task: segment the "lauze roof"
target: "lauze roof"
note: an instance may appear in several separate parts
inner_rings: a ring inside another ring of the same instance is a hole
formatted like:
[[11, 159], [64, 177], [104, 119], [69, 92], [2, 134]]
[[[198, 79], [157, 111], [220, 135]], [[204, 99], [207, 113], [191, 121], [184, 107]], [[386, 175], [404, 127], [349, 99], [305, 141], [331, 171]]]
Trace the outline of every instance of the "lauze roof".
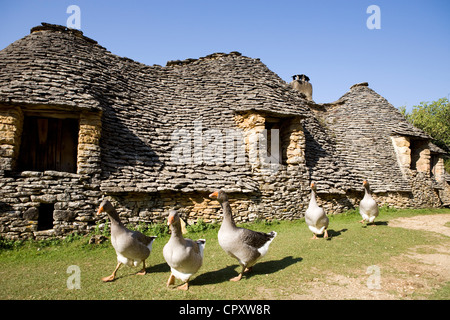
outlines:
[[[386, 140], [369, 139], [364, 135], [385, 137], [394, 134], [412, 135], [427, 139], [427, 135], [407, 123], [386, 100], [365, 86], [353, 88], [325, 112], [329, 126], [322, 126], [310, 108], [312, 104], [258, 60], [246, 57], [237, 52], [213, 54], [202, 58], [168, 62], [167, 66], [149, 66], [113, 54], [80, 31], [43, 23], [26, 36], [0, 51], [0, 103], [52, 107], [75, 111], [102, 111], [102, 190], [112, 192], [132, 191], [141, 192], [153, 192], [165, 190], [198, 191], [209, 191], [215, 187], [237, 192], [258, 192], [258, 185], [253, 179], [250, 165], [229, 161], [203, 161], [194, 147], [181, 164], [173, 159], [173, 150], [180, 142], [194, 146], [197, 137], [212, 129], [217, 135], [201, 140], [206, 152], [200, 155], [207, 158], [214, 151], [214, 143], [224, 143], [230, 129], [238, 131], [235, 120], [236, 113], [253, 110], [281, 118], [295, 116], [302, 118], [306, 139], [306, 159], [311, 179], [323, 181], [326, 188], [351, 189], [360, 188], [361, 179], [373, 179], [372, 185], [401, 191], [409, 188], [402, 177], [392, 147], [385, 146]], [[369, 176], [374, 170], [384, 170], [386, 165], [391, 167], [381, 175]], [[386, 154], [376, 156], [380, 150]], [[352, 149], [349, 144], [360, 146]]]

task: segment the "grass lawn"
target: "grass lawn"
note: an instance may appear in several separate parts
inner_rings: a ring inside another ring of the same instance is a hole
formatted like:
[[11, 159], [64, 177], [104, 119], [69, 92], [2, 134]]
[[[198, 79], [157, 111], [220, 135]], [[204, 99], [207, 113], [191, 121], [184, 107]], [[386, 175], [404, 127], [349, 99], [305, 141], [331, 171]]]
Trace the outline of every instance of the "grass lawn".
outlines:
[[[160, 236], [155, 240], [152, 253], [147, 261], [147, 274], [143, 276], [134, 275], [140, 268], [120, 267], [115, 282], [103, 283], [101, 277], [110, 275], [116, 264], [115, 252], [109, 241], [99, 245], [88, 245], [89, 236], [50, 245], [42, 242], [28, 242], [13, 249], [0, 249], [0, 299], [311, 299], [370, 299], [374, 298], [411, 299], [450, 299], [449, 279], [437, 264], [425, 270], [426, 263], [418, 264], [411, 251], [424, 258], [437, 253], [436, 248], [450, 248], [450, 237], [429, 231], [413, 230], [389, 226], [389, 221], [396, 218], [421, 215], [450, 214], [450, 209], [395, 210], [383, 208], [375, 226], [364, 226], [358, 223], [360, 217], [357, 211], [331, 216], [329, 229], [330, 239], [311, 240], [311, 234], [303, 219], [296, 221], [257, 222], [244, 226], [259, 231], [277, 231], [278, 235], [272, 243], [268, 254], [238, 284], [227, 280], [237, 275], [240, 268], [235, 260], [224, 253], [217, 241], [218, 225], [214, 228], [193, 228], [185, 236], [193, 239], [206, 238], [204, 265], [191, 281], [190, 291], [186, 292], [166, 287], [166, 282], [171, 272], [163, 257], [162, 250], [170, 235]], [[371, 274], [366, 273], [368, 266], [377, 266], [380, 271], [381, 289], [369, 289], [366, 284]], [[71, 274], [67, 273], [68, 266], [77, 265], [80, 271], [80, 289], [67, 289], [67, 281]], [[405, 278], [405, 284], [399, 281]]]

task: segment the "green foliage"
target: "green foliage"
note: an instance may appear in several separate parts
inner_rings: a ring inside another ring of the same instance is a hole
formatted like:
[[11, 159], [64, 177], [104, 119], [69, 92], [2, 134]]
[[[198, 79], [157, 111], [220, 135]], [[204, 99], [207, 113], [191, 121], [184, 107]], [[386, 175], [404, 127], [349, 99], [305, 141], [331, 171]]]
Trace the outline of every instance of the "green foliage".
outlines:
[[0, 250], [4, 249], [5, 250], [13, 250], [18, 248], [22, 246], [24, 241], [20, 240], [16, 240], [6, 239], [2, 237], [0, 237]]
[[[423, 130], [432, 137], [435, 144], [446, 151], [450, 152], [450, 101], [446, 97], [432, 102], [422, 102], [418, 105], [413, 107], [411, 114], [407, 112], [405, 107], [403, 106], [399, 108], [400, 112], [404, 115], [409, 122], [415, 126]], [[446, 159], [445, 164], [446, 171], [450, 173], [450, 159]]]
[[198, 222], [191, 225], [186, 225], [186, 228], [188, 232], [192, 232], [196, 233], [209, 230], [212, 230], [218, 227], [218, 224], [214, 223], [207, 223], [202, 219], [200, 219], [197, 221]]
[[150, 223], [140, 222], [137, 224], [131, 224], [127, 225], [127, 229], [138, 231], [148, 236], [153, 236], [162, 237], [169, 234], [169, 229], [167, 225], [163, 223]]
[[109, 237], [110, 235], [110, 228], [109, 223], [105, 223], [103, 224], [103, 228], [101, 228], [101, 223], [98, 221], [95, 226], [93, 234], [96, 235], [102, 235], [106, 237]]
[[167, 224], [161, 223], [157, 224], [153, 223], [147, 225], [147, 230], [143, 233], [150, 236], [154, 236], [161, 237], [165, 236], [169, 234], [169, 226], [168, 228]]

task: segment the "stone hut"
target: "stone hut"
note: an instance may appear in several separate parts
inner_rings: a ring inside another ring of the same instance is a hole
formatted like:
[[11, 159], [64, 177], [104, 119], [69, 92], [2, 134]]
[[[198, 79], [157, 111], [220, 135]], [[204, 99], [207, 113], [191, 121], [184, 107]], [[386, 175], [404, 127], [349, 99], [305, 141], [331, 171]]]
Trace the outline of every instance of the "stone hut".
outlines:
[[230, 194], [231, 204], [239, 222], [261, 219], [296, 219], [303, 216], [309, 201], [309, 183], [317, 182], [320, 199], [330, 215], [356, 206], [363, 193], [362, 180], [369, 179], [380, 203], [398, 207], [439, 206], [450, 191], [443, 169], [443, 150], [432, 144], [428, 135], [409, 124], [395, 108], [365, 84], [356, 85], [336, 102], [316, 105], [310, 96], [283, 81], [259, 60], [243, 56], [237, 52], [212, 54], [206, 57], [168, 62], [166, 66], [149, 66], [113, 54], [79, 31], [45, 23], [31, 29], [31, 33], [0, 51], [0, 236], [15, 239], [61, 236], [74, 232], [88, 233], [102, 220], [94, 214], [102, 197], [110, 198], [124, 221], [131, 224], [163, 222], [169, 209], [174, 208], [184, 211], [189, 224], [201, 219], [207, 222], [221, 221], [220, 206], [207, 197], [212, 190], [222, 188]]

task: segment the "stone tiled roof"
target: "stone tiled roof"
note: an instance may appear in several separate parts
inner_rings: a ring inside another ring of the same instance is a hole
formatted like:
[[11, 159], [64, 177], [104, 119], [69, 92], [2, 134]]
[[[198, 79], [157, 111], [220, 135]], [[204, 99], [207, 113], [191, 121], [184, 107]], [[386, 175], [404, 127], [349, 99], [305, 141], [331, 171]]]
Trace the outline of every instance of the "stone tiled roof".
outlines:
[[401, 113], [384, 98], [368, 87], [368, 83], [356, 84], [335, 103], [327, 106], [326, 122], [335, 138], [337, 152], [347, 168], [360, 179], [368, 179], [374, 191], [410, 191], [410, 185], [403, 175], [398, 163], [390, 136], [401, 135], [429, 140], [429, 136], [421, 130], [408, 123]]
[[47, 26], [35, 31], [0, 51], [0, 103], [19, 103], [63, 105], [67, 107], [93, 109], [100, 108], [97, 84], [102, 83], [107, 65], [112, 56], [106, 49], [98, 45], [92, 40], [88, 40], [78, 31], [64, 31]]
[[363, 84], [355, 86], [335, 103], [320, 106], [306, 100], [304, 95], [294, 90], [259, 60], [243, 56], [237, 52], [213, 54], [202, 58], [168, 62], [166, 66], [149, 66], [113, 54], [79, 31], [53, 25], [44, 24], [32, 29], [31, 33], [0, 51], [0, 103], [62, 108], [69, 110], [97, 110], [103, 112], [101, 147], [102, 161], [101, 190], [111, 192], [150, 192], [175, 190], [188, 191], [209, 191], [215, 188], [222, 188], [236, 192], [258, 192], [258, 187], [249, 164], [195, 162], [174, 164], [170, 157], [176, 142], [172, 140], [175, 129], [184, 129], [191, 139], [200, 122], [202, 133], [213, 128], [224, 134], [226, 129], [237, 130], [235, 114], [253, 110], [281, 118], [295, 116], [300, 117], [305, 131], [306, 145], [305, 155], [309, 179], [317, 181], [322, 191], [360, 189], [362, 179], [369, 179], [374, 190], [409, 190], [409, 184], [403, 179], [389, 136], [397, 134], [429, 139], [428, 135], [408, 123], [399, 112], [382, 97]]
[[151, 192], [163, 190], [207, 190], [223, 187], [236, 191], [251, 192], [257, 189], [256, 183], [251, 179], [249, 166], [236, 165], [196, 164], [173, 165], [170, 160], [171, 151], [174, 146], [170, 138], [174, 130], [181, 127], [192, 133], [194, 129], [194, 121], [200, 121], [204, 131], [210, 129], [237, 129], [233, 118], [236, 112], [252, 110], [275, 114], [280, 117], [301, 116], [310, 112], [302, 95], [296, 92], [259, 60], [246, 57], [236, 52], [225, 54], [218, 53], [198, 59], [190, 59], [178, 62], [169, 62], [166, 67], [146, 65], [112, 54], [93, 40], [84, 36], [82, 32], [55, 25], [44, 24], [32, 29], [30, 34], [12, 44], [0, 52], [0, 103], [23, 104], [63, 107], [72, 110], [103, 110], [102, 136], [101, 140], [103, 191], [140, 191]]

